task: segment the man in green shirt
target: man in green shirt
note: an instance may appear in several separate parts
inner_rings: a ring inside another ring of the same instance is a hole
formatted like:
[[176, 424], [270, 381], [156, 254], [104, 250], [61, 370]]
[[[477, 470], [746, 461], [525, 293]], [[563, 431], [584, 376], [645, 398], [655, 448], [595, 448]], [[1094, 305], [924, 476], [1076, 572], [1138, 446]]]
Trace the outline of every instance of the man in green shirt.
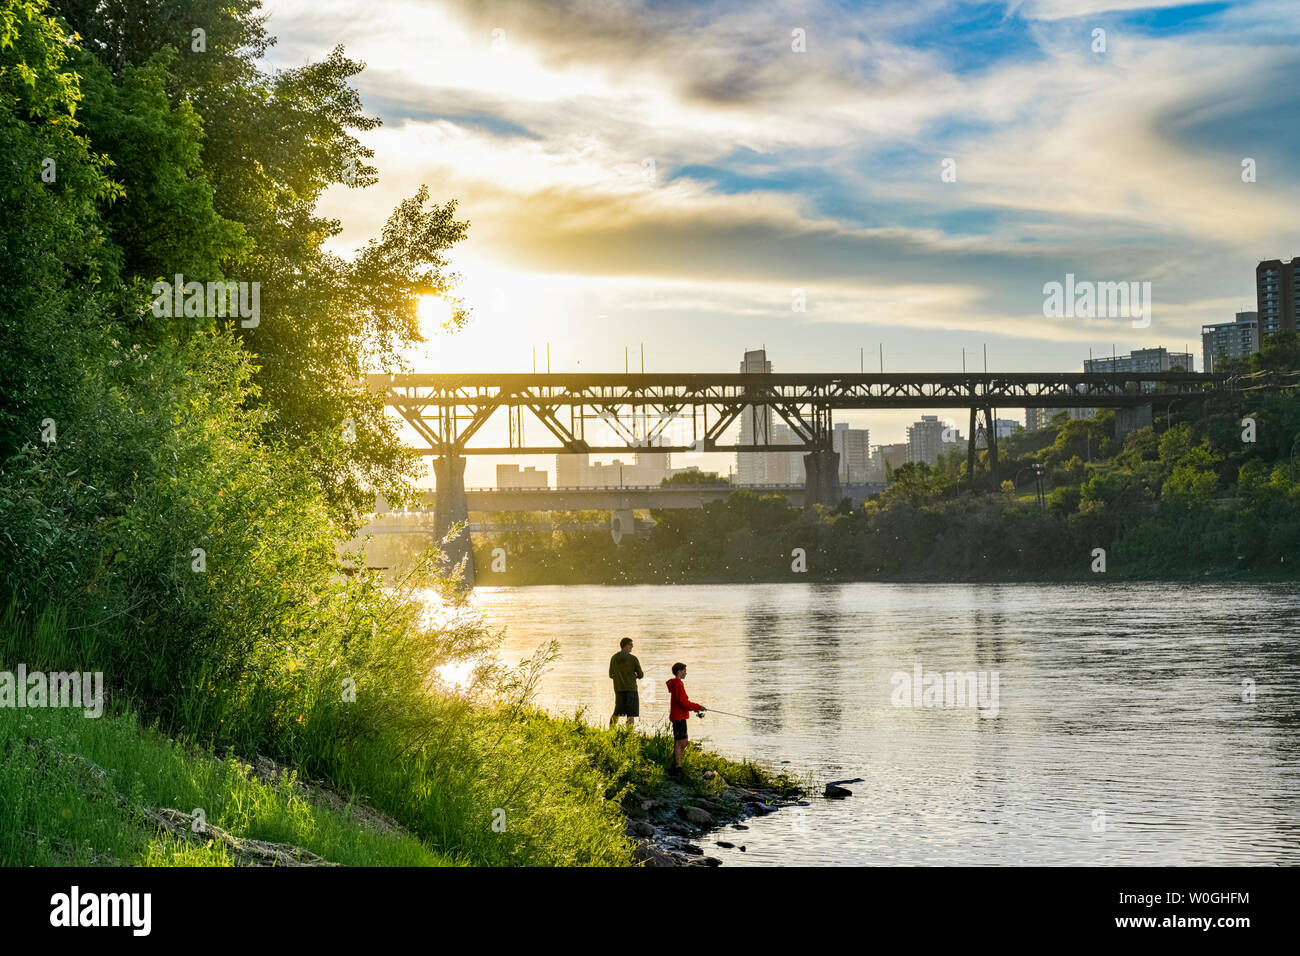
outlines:
[[625, 716], [627, 725], [631, 726], [639, 715], [639, 700], [636, 681], [644, 676], [638, 660], [631, 652], [634, 642], [629, 638], [624, 638], [620, 643], [621, 650], [612, 656], [609, 666], [609, 676], [614, 684], [615, 702], [614, 711], [609, 724], [612, 729], [620, 716]]

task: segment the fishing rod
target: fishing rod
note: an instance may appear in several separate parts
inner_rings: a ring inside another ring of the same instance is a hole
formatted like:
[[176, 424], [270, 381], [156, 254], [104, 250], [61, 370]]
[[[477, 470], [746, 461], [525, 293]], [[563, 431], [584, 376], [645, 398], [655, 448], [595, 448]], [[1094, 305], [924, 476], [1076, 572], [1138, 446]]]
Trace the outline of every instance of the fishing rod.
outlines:
[[[758, 719], [750, 716], [732, 713], [715, 709], [710, 707], [706, 709], [706, 713], [716, 713], [728, 716], [732, 716], [742, 719], [753, 720]], [[704, 715], [697, 712], [697, 716], [701, 717]]]

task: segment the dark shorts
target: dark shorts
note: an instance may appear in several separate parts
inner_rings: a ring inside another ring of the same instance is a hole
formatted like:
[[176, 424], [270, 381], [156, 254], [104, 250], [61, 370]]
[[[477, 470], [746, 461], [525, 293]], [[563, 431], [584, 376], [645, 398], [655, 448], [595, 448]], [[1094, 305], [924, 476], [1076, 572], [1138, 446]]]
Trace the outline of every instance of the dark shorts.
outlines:
[[639, 700], [638, 691], [615, 691], [615, 697], [614, 716], [639, 717]]
[[674, 740], [688, 740], [688, 721], [685, 719], [671, 721]]

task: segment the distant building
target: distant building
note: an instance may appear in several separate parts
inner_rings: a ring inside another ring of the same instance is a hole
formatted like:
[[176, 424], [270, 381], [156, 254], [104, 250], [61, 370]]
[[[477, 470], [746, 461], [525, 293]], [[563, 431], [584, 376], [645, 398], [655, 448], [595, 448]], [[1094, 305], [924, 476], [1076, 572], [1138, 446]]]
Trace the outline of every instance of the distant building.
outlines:
[[[736, 485], [760, 485], [774, 483], [772, 473], [788, 474], [788, 464], [782, 459], [776, 459], [771, 453], [755, 452], [736, 452]], [[758, 406], [748, 406], [741, 410], [739, 445], [760, 445], [773, 443], [773, 413], [770, 405]], [[743, 374], [771, 374], [773, 364], [767, 360], [765, 349], [745, 351], [739, 370]]]
[[833, 448], [839, 455], [839, 479], [842, 484], [858, 484], [867, 482], [870, 462], [869, 429], [852, 429], [845, 423], [837, 423], [833, 430]]
[[591, 463], [589, 454], [562, 454], [556, 456], [556, 486], [561, 488], [639, 486], [659, 486], [663, 480], [681, 471], [697, 470], [693, 468], [675, 469], [669, 468], [669, 453], [650, 449], [634, 451], [632, 462], [625, 462], [620, 459], [605, 463]]
[[1261, 343], [1259, 312], [1238, 312], [1233, 322], [1202, 325], [1203, 371], [1213, 372], [1220, 361], [1229, 358], [1248, 357], [1259, 351]]
[[[1010, 436], [1021, 428], [1020, 423], [1014, 420], [997, 418], [994, 424], [996, 438], [1002, 439]], [[987, 447], [987, 440], [982, 430], [975, 439], [977, 448], [982, 449]], [[960, 446], [966, 447], [963, 441]], [[955, 442], [952, 447], [957, 447]]]
[[[1084, 361], [1084, 372], [1088, 374], [1137, 374], [1167, 372], [1180, 368], [1189, 372], [1195, 371], [1193, 354], [1185, 352], [1171, 352], [1163, 347], [1136, 349], [1127, 355], [1092, 358]], [[1066, 408], [1069, 419], [1074, 420], [1095, 419], [1097, 408]], [[1141, 387], [1148, 392], [1156, 390], [1156, 382], [1147, 382]]]
[[556, 456], [556, 488], [570, 488], [583, 487], [585, 483], [585, 474], [589, 466], [589, 454], [561, 454]]
[[[771, 452], [736, 452], [734, 484], [741, 485], [803, 484], [806, 477], [802, 451], [775, 451]], [[803, 443], [788, 425], [774, 421], [774, 413], [770, 406], [747, 406], [740, 413], [740, 445], [802, 445]], [[738, 370], [743, 374], [769, 374], [774, 370], [763, 349], [746, 351]]]
[[519, 465], [513, 464], [496, 464], [496, 485], [497, 489], [512, 488], [548, 488], [548, 473], [531, 466], [521, 469]]
[[635, 450], [633, 461], [635, 472], [636, 483], [643, 485], [657, 485], [676, 472], [670, 466], [670, 453], [649, 448]]
[[1194, 359], [1192, 353], [1180, 352], [1170, 352], [1161, 346], [1157, 348], [1137, 349], [1130, 354], [1111, 357], [1101, 357], [1084, 360], [1084, 372], [1089, 374], [1169, 372], [1178, 366], [1187, 371], [1194, 371]]
[[[766, 459], [765, 466], [768, 484], [803, 484], [806, 478], [802, 452], [770, 452], [758, 456]], [[774, 444], [801, 444], [800, 440], [788, 425], [781, 423], [773, 426], [772, 439]]]
[[908, 427], [908, 435], [909, 461], [934, 465], [938, 462], [939, 457], [955, 449], [966, 447], [966, 441], [957, 429], [933, 415], [923, 415], [921, 420]]
[[909, 462], [910, 446], [907, 442], [875, 446], [871, 461], [869, 481], [881, 483], [886, 481], [888, 473]]
[[1049, 422], [1049, 415], [1047, 409], [1039, 408], [1025, 408], [1025, 429], [1029, 431], [1039, 430], [1047, 426]]
[[1297, 302], [1300, 298], [1300, 257], [1286, 262], [1276, 259], [1259, 262], [1256, 269], [1257, 307], [1261, 339], [1278, 331], [1296, 331]]

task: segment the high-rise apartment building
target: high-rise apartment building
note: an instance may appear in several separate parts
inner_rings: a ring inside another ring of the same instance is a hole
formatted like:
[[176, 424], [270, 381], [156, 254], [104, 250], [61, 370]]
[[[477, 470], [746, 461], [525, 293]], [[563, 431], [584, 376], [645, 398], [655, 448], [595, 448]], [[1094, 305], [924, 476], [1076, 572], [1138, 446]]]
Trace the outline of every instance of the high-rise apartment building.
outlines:
[[833, 448], [839, 455], [839, 479], [842, 484], [859, 484], [867, 482], [870, 462], [869, 429], [851, 429], [847, 423], [836, 423], [833, 430]]
[[1029, 431], [1037, 430], [1046, 427], [1050, 418], [1048, 409], [1038, 408], [1025, 408], [1025, 428]]
[[[802, 452], [772, 452], [758, 456], [766, 459], [765, 466], [768, 484], [802, 484], [805, 480], [805, 471]], [[801, 444], [791, 427], [783, 423], [778, 423], [773, 426], [773, 444]]]
[[[768, 472], [786, 471], [787, 467], [784, 462], [775, 462], [771, 453], [753, 452], [736, 452], [736, 483], [742, 485], [757, 485], [774, 483]], [[770, 444], [773, 437], [773, 413], [770, 406], [748, 406], [742, 410], [739, 444], [743, 445]], [[766, 359], [765, 349], [745, 351], [739, 370], [743, 374], [771, 374], [773, 364]]]
[[1202, 326], [1203, 370], [1212, 373], [1221, 361], [1228, 358], [1248, 357], [1258, 351], [1261, 345], [1259, 312], [1237, 312], [1235, 321]]
[[1257, 307], [1261, 339], [1278, 331], [1296, 331], [1297, 302], [1300, 298], [1300, 257], [1285, 262], [1277, 259], [1259, 262], [1256, 269]]
[[[923, 415], [921, 420], [908, 427], [909, 462], [923, 462], [929, 465], [935, 465], [941, 455], [964, 444], [959, 432], [954, 428], [934, 415]], [[945, 439], [945, 432], [949, 433]]]

